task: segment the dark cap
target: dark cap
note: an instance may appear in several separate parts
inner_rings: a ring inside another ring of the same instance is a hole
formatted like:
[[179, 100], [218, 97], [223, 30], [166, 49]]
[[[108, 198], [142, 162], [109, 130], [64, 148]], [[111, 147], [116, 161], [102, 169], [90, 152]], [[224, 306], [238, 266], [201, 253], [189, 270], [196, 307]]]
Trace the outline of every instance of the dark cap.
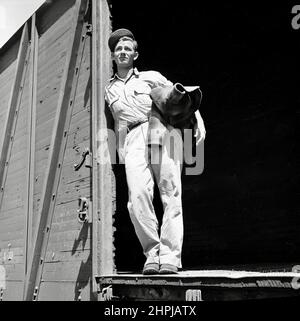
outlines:
[[125, 36], [130, 38], [134, 40], [135, 40], [133, 33], [129, 30], [124, 28], [120, 28], [122, 29], [118, 29], [111, 33], [110, 38], [109, 36], [108, 44], [111, 51], [113, 52], [120, 38], [124, 37]]

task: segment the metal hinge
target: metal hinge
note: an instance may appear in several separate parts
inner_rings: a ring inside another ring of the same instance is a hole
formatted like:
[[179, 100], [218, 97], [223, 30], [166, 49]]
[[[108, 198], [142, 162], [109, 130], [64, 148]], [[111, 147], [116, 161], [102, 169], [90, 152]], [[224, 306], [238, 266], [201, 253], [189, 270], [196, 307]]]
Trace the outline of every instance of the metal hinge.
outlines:
[[79, 201], [78, 207], [79, 205], [79, 209], [77, 210], [78, 214], [78, 220], [81, 224], [82, 223], [88, 222], [89, 217], [88, 216], [89, 201], [88, 200], [86, 197], [81, 197], [77, 200]]
[[4, 301], [3, 300], [4, 291], [2, 287], [0, 290], [0, 301]]

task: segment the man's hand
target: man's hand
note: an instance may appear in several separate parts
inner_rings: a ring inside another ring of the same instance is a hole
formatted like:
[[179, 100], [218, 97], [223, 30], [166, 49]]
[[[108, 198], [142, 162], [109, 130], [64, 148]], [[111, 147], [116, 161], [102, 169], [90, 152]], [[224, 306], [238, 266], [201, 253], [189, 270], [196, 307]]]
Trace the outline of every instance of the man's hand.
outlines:
[[206, 132], [203, 120], [198, 110], [197, 112], [196, 110], [195, 114], [197, 121], [194, 128], [195, 131], [194, 136], [196, 139], [196, 145], [197, 145], [204, 141], [206, 134]]

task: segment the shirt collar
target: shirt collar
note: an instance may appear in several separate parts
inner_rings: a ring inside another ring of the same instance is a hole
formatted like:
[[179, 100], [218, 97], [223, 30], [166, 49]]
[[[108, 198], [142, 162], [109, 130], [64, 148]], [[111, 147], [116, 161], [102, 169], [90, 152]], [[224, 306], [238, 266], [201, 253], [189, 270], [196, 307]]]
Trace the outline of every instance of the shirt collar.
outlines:
[[[132, 76], [133, 75], [138, 76], [139, 74], [139, 72], [137, 68], [133, 68], [132, 70], [125, 80], [126, 83]], [[114, 80], [118, 79], [122, 81], [124, 81], [124, 79], [122, 79], [116, 74], [118, 73], [115, 73], [112, 78], [109, 79], [110, 84], [113, 80]]]

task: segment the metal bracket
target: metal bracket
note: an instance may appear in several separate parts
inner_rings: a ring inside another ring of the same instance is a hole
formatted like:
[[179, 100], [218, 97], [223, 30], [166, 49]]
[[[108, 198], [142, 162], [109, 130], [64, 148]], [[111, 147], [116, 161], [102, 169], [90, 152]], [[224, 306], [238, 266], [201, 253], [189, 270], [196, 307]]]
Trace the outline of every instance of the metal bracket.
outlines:
[[91, 168], [92, 167], [91, 156], [92, 156], [91, 153], [88, 148], [85, 148], [85, 149], [82, 154], [82, 158], [80, 162], [78, 164], [74, 164], [74, 170], [77, 171], [81, 168], [84, 163], [85, 163], [85, 167]]
[[185, 297], [186, 301], [203, 301], [202, 298], [202, 294], [200, 289], [190, 289], [186, 290], [186, 292]]
[[36, 286], [34, 290], [33, 297], [33, 301], [36, 301], [37, 299], [38, 292], [39, 288]]
[[87, 24], [86, 27], [86, 31], [87, 29], [86, 34], [86, 35], [91, 36], [93, 31], [93, 27], [92, 24]]
[[77, 210], [78, 214], [78, 219], [80, 223], [83, 223], [88, 222], [88, 208], [89, 206], [88, 201], [86, 197], [80, 197], [78, 201], [79, 201], [79, 205], [78, 203], [79, 209]]
[[92, 24], [87, 24], [86, 26], [86, 30], [85, 34], [82, 35], [82, 41], [86, 39], [88, 37], [92, 36], [92, 33], [93, 29]]
[[117, 296], [114, 296], [113, 293], [112, 285], [110, 285], [102, 289], [101, 294], [103, 300], [105, 301], [109, 301], [121, 299]]

